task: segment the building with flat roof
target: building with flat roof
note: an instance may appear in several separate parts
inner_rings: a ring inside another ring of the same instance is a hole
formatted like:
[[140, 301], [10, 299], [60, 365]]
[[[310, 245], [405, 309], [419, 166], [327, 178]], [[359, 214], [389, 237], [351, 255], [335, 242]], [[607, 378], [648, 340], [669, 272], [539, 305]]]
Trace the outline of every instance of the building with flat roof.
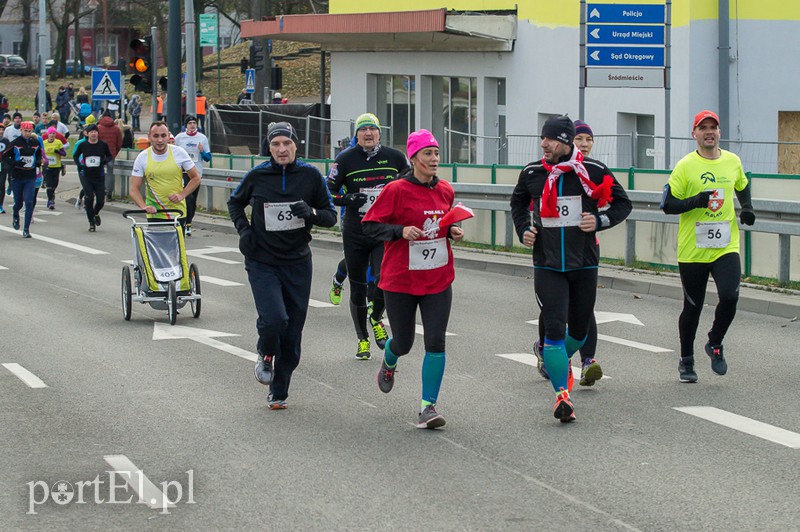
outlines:
[[[317, 42], [331, 55], [331, 119], [348, 120], [367, 110], [375, 113], [388, 129], [383, 142], [403, 149], [408, 133], [420, 127], [431, 129], [443, 145], [444, 162], [521, 164], [539, 157], [538, 131], [549, 114], [564, 114], [590, 122], [598, 140], [595, 153], [612, 167], [669, 168], [695, 146], [691, 136], [691, 117], [702, 109], [712, 109], [720, 115], [723, 137], [742, 158], [748, 171], [800, 173], [800, 145], [778, 143], [800, 142], [800, 97], [795, 89], [800, 73], [789, 64], [800, 55], [800, 2], [769, 0], [634, 0], [628, 2], [579, 0], [449, 0], [440, 4], [429, 0], [330, 0], [330, 14], [285, 16], [263, 21], [244, 21], [242, 36]], [[334, 122], [331, 140], [348, 135], [347, 123]]]

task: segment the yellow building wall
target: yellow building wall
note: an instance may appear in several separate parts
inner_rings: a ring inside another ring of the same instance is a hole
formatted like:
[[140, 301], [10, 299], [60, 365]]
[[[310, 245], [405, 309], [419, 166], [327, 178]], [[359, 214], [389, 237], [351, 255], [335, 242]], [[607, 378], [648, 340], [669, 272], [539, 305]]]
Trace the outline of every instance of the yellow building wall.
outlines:
[[[460, 11], [505, 10], [518, 9], [519, 20], [527, 20], [538, 26], [551, 27], [578, 27], [580, 19], [580, 0], [438, 0], [387, 0], [377, 3], [371, 0], [330, 0], [330, 13], [358, 13], [427, 10], [441, 8]], [[800, 0], [739, 0], [730, 2], [730, 17], [748, 20], [782, 20], [791, 21], [800, 20]], [[718, 10], [718, 0], [672, 0], [672, 23], [676, 26], [687, 25], [690, 20], [713, 20], [717, 18]], [[665, 0], [588, 0], [587, 3], [620, 4], [665, 4]]]

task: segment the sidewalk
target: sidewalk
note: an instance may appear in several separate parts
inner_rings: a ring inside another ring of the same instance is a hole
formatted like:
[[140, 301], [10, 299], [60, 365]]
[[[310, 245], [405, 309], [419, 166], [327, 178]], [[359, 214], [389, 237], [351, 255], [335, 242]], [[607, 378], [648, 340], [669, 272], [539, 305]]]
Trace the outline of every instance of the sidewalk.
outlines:
[[[639, 270], [617, 266], [601, 265], [598, 278], [598, 286], [602, 289], [610, 289], [679, 300], [684, 299], [679, 277], [676, 273]], [[491, 273], [521, 277], [533, 277], [531, 256], [512, 253], [453, 247], [456, 267]], [[737, 308], [741, 310], [790, 319], [800, 316], [800, 292], [781, 289], [774, 290], [758, 285], [743, 283], [740, 290], [740, 298]], [[197, 213], [193, 222], [194, 227], [233, 235], [237, 232], [227, 217]], [[311, 247], [342, 251], [341, 233], [315, 229]], [[716, 305], [717, 298], [713, 281], [709, 279], [709, 288], [705, 301], [706, 305]], [[78, 189], [70, 182], [71, 188], [64, 187], [59, 195], [74, 202]], [[105, 209], [118, 212], [131, 207], [128, 203], [113, 201], [106, 204]]]

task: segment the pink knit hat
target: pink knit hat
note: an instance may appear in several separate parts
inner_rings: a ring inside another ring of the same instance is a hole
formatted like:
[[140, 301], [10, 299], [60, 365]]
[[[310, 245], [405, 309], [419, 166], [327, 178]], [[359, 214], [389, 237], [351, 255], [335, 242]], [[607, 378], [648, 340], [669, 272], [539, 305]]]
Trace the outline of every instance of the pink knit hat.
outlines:
[[57, 133], [57, 129], [53, 127], [49, 127], [46, 132], [50, 135], [54, 135]]
[[436, 139], [431, 132], [425, 129], [420, 129], [413, 132], [408, 136], [407, 143], [407, 150], [408, 158], [411, 159], [421, 150], [428, 147], [434, 147], [439, 148], [439, 145]]

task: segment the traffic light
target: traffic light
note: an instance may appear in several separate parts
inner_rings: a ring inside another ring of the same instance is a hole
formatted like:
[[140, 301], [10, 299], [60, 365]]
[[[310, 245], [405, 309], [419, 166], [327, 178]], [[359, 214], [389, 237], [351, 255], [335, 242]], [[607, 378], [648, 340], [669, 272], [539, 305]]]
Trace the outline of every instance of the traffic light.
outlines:
[[271, 83], [270, 88], [274, 90], [278, 90], [282, 89], [282, 68], [277, 66], [271, 68]]
[[256, 46], [251, 40], [250, 49], [250, 54], [249, 67], [257, 71], [262, 70], [264, 67], [263, 60], [264, 62], [263, 46]]
[[151, 37], [147, 36], [143, 39], [135, 39], [131, 41], [130, 46], [132, 53], [132, 58], [129, 64], [132, 70], [133, 74], [130, 79], [130, 83], [134, 86], [135, 90], [146, 93], [151, 93], [153, 86], [153, 79], [154, 69], [151, 63]]

